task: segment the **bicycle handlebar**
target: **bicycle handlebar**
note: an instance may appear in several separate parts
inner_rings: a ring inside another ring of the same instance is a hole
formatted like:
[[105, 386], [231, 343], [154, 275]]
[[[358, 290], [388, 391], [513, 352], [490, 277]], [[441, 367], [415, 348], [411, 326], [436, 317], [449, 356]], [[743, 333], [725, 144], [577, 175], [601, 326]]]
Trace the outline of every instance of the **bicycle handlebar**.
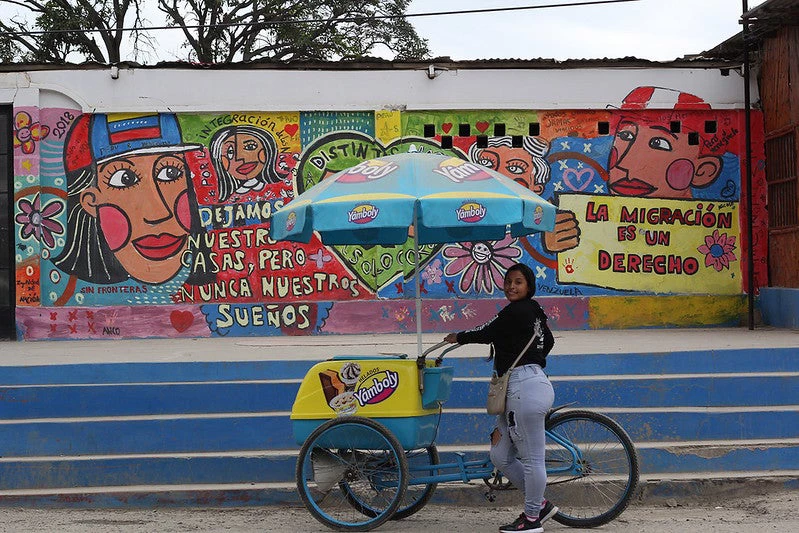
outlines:
[[441, 341], [423, 352], [422, 355], [417, 358], [417, 364], [418, 368], [423, 368], [425, 365], [425, 359], [428, 354], [437, 350], [446, 345], [451, 344], [451, 346], [442, 351], [437, 357], [435, 361], [435, 366], [440, 366], [442, 362], [445, 355], [451, 351], [460, 347], [464, 345], [460, 344], [453, 344], [446, 341]]

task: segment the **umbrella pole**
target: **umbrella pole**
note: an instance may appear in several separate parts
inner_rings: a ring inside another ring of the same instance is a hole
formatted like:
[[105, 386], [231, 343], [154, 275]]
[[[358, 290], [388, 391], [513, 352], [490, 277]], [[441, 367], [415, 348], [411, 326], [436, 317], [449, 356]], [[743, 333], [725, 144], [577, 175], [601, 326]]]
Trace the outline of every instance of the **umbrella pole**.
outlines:
[[418, 201], [414, 208], [414, 213], [413, 222], [414, 232], [413, 239], [414, 237], [415, 272], [415, 294], [416, 316], [417, 344], [417, 358], [421, 357], [422, 353], [422, 308], [421, 293], [420, 270], [420, 260], [418, 234]]

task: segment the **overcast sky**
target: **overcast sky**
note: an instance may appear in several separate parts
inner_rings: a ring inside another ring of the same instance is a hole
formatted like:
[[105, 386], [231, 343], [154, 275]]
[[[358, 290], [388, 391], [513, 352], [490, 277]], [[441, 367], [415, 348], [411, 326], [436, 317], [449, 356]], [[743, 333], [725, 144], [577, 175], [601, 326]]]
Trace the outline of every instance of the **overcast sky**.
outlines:
[[[458, 14], [409, 18], [420, 36], [427, 39], [434, 57], [448, 56], [455, 60], [494, 59], [581, 59], [620, 58], [630, 56], [658, 61], [666, 61], [708, 50], [741, 31], [739, 20], [743, 10], [743, 0], [633, 0], [613, 4], [585, 5], [475, 14]], [[584, 3], [591, 0], [412, 0], [408, 13], [446, 12], [494, 8]], [[186, 53], [177, 47], [182, 37], [178, 30], [153, 31], [158, 43], [157, 58], [151, 54], [139, 59], [145, 63], [178, 60]], [[153, 0], [145, 0], [146, 17], [151, 25], [164, 24]], [[0, 17], [23, 11], [11, 4], [3, 3], [0, 7]], [[765, 0], [748, 0], [750, 10]]]
[[[613, 4], [539, 9], [493, 13], [453, 15], [437, 17], [420, 17], [410, 19], [420, 35], [428, 40], [434, 56], [450, 56], [453, 60], [533, 58], [574, 59], [620, 58], [630, 56], [659, 61], [670, 60], [709, 49], [741, 31], [739, 20], [744, 8], [742, 0], [638, 0]], [[413, 0], [407, 13], [452, 11], [506, 7], [581, 3], [589, 0]], [[748, 0], [749, 9], [761, 4], [764, 0]]]

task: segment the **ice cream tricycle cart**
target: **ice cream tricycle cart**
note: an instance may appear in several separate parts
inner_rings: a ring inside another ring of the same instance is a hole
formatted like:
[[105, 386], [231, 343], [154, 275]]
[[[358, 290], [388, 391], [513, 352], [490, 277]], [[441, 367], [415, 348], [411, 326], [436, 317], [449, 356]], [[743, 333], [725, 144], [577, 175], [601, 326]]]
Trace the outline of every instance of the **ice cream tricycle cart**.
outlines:
[[[302, 380], [291, 414], [294, 437], [300, 448], [296, 469], [297, 488], [304, 505], [315, 518], [332, 529], [347, 531], [369, 531], [392, 519], [403, 519], [417, 512], [430, 500], [439, 483], [484, 480], [488, 487], [487, 498], [493, 500], [493, 490], [510, 488], [492, 466], [488, 455], [468, 460], [465, 453], [452, 453], [453, 461], [441, 463], [435, 441], [444, 404], [450, 393], [454, 367], [442, 365], [444, 355], [459, 345], [451, 345], [432, 361], [426, 356], [445, 345], [440, 342], [414, 360], [404, 355], [337, 357], [315, 364]], [[626, 508], [634, 494], [638, 479], [638, 460], [632, 441], [615, 421], [599, 413], [582, 410], [552, 411], [547, 421], [547, 497], [561, 508], [554, 520], [573, 527], [595, 527], [611, 521]]]
[[[441, 365], [446, 349], [431, 362], [425, 357], [440, 344], [422, 353], [421, 257], [419, 244], [497, 241], [555, 229], [556, 208], [528, 189], [493, 170], [449, 154], [410, 152], [369, 159], [325, 178], [273, 213], [269, 232], [273, 239], [307, 243], [316, 234], [325, 245], [413, 245], [413, 268], [403, 274], [414, 278], [418, 346], [416, 360], [403, 356], [337, 357], [314, 365], [302, 381], [291, 414], [295, 440], [301, 447], [295, 472], [300, 497], [314, 517], [335, 530], [370, 531], [390, 519], [406, 518], [419, 510], [431, 499], [438, 483], [484, 480], [493, 488], [507, 487], [487, 456], [467, 460], [467, 454], [455, 452], [451, 462], [441, 463], [435, 442], [441, 416], [453, 379], [453, 368]], [[613, 420], [592, 411], [553, 412], [547, 422], [548, 497], [561, 508], [555, 519], [564, 524], [581, 527], [596, 527], [617, 517], [630, 501], [638, 480], [638, 459], [629, 437]]]

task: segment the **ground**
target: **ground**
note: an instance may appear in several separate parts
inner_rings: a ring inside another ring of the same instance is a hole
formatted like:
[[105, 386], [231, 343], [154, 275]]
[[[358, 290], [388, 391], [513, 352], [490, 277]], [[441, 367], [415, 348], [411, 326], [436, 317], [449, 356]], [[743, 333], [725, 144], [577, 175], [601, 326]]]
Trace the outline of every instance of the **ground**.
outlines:
[[[257, 532], [330, 532], [303, 508], [270, 506], [259, 508], [176, 508], [145, 510], [105, 510], [0, 508], [0, 532], [108, 533]], [[598, 529], [584, 530], [569, 528], [552, 521], [546, 522], [545, 531], [550, 532], [602, 531], [618, 533], [671, 533], [675, 532], [738, 533], [745, 531], [778, 532], [782, 533], [799, 532], [799, 491], [783, 490], [767, 494], [740, 496], [723, 501], [671, 499], [632, 504], [618, 519]], [[512, 521], [520, 510], [515, 507], [500, 507], [488, 505], [452, 506], [430, 504], [408, 519], [387, 523], [376, 530], [381, 533], [422, 531], [460, 533], [495, 532], [499, 525]]]

